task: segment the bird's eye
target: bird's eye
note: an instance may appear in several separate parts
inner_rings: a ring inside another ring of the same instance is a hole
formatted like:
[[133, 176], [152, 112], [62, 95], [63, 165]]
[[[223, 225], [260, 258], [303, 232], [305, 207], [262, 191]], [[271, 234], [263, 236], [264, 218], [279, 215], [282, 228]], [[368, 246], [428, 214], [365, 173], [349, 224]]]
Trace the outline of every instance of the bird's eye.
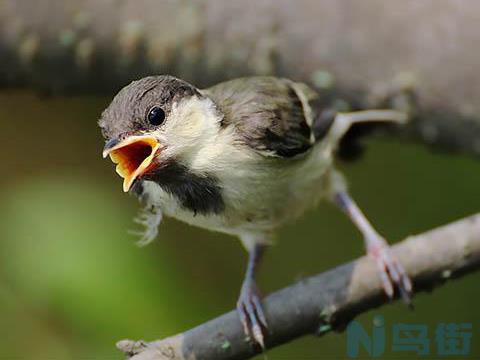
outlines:
[[165, 113], [163, 109], [160, 107], [156, 106], [151, 109], [150, 110], [147, 117], [149, 123], [156, 126], [160, 125], [164, 122], [165, 118]]

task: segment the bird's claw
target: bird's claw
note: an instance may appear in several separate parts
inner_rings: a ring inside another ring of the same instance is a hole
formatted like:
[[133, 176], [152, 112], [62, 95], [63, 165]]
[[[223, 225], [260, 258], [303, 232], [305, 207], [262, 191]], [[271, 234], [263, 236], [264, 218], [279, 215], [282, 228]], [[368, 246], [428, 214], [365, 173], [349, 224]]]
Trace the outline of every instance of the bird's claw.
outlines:
[[395, 289], [395, 286], [400, 293], [401, 297], [408, 306], [412, 306], [411, 296], [412, 294], [412, 283], [408, 275], [403, 267], [395, 258], [392, 254], [390, 248], [382, 238], [381, 241], [376, 241], [373, 245], [369, 247], [368, 252], [376, 262], [385, 292], [389, 298], [393, 298]]
[[237, 304], [237, 310], [246, 335], [256, 343], [263, 349], [265, 348], [264, 339], [264, 332], [267, 328], [267, 322], [257, 287], [253, 281], [247, 281], [242, 287], [240, 295]]

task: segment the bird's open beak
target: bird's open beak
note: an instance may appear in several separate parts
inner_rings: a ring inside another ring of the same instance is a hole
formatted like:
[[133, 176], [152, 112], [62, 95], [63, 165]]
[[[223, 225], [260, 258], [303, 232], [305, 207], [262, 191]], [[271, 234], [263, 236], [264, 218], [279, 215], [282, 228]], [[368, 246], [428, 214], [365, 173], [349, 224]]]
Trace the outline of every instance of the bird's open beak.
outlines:
[[124, 179], [123, 186], [124, 192], [128, 192], [135, 180], [144, 173], [146, 172], [160, 148], [159, 142], [152, 136], [143, 135], [141, 136], [131, 136], [121, 141], [114, 139], [106, 143], [103, 152], [103, 158], [110, 156], [111, 160], [116, 164], [116, 172]]

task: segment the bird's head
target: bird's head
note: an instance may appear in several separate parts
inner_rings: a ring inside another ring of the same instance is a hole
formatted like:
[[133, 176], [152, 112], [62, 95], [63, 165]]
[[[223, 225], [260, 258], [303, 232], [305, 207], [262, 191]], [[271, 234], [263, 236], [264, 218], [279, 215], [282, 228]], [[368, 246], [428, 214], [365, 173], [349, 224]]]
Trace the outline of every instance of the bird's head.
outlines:
[[152, 76], [133, 82], [121, 90], [115, 97], [110, 105], [102, 114], [99, 124], [106, 142], [103, 152], [104, 157], [110, 156], [111, 160], [117, 164], [116, 171], [124, 179], [123, 188], [125, 192], [129, 191], [135, 181], [159, 169], [173, 160], [181, 161], [186, 165], [212, 137], [218, 128], [215, 104], [208, 98], [201, 94], [197, 88], [186, 82], [171, 76]]

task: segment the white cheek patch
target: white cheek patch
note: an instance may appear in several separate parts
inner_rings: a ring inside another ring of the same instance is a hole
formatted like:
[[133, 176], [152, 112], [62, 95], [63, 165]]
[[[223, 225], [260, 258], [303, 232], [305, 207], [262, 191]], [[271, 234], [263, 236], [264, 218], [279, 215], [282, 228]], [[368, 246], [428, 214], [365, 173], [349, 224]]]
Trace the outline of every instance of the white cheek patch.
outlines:
[[159, 139], [165, 138], [167, 149], [167, 154], [174, 156], [179, 154], [183, 157], [189, 158], [197, 154], [201, 148], [214, 139], [218, 133], [219, 129], [219, 120], [213, 102], [207, 98], [200, 99], [195, 96], [184, 100], [173, 106], [164, 128], [160, 130]]
[[182, 111], [178, 113], [175, 125], [171, 130], [177, 139], [181, 140], [188, 144], [189, 143], [194, 141], [194, 140], [202, 135], [205, 121], [205, 115], [201, 113], [196, 109], [189, 108], [184, 110], [191, 110], [189, 111]]

